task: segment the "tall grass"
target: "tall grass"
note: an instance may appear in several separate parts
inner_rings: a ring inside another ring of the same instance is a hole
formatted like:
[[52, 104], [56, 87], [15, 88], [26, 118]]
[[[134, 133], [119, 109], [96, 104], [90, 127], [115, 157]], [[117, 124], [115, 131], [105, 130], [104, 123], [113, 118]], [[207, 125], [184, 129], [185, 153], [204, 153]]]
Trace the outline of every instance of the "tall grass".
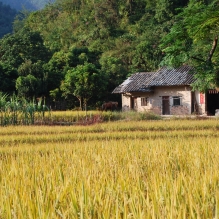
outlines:
[[85, 111], [71, 111], [53, 112], [46, 106], [45, 102], [42, 98], [37, 101], [36, 102], [34, 98], [31, 102], [23, 98], [21, 99], [14, 95], [10, 97], [5, 94], [0, 93], [0, 126], [15, 125], [27, 125], [40, 124], [61, 125], [84, 124], [84, 125], [98, 123], [107, 121], [126, 120], [134, 120], [138, 121], [143, 120], [158, 120], [162, 118], [157, 115], [148, 112], [140, 113], [129, 111], [131, 112], [117, 112]]
[[8, 95], [0, 93], [0, 126], [15, 125], [23, 125], [34, 124], [36, 120], [38, 120], [43, 121], [45, 117], [45, 112], [49, 112], [49, 109], [41, 99], [40, 98], [38, 102], [36, 102], [34, 98], [32, 101], [28, 101], [24, 99], [19, 99], [16, 95], [12, 95], [10, 98]]
[[140, 121], [112, 122], [96, 124], [92, 126], [31, 126], [1, 127], [0, 142], [0, 217], [5, 219], [12, 218], [86, 218], [123, 219], [134, 218], [138, 219], [157, 218], [218, 218], [219, 184], [219, 144], [218, 121], [214, 120], [199, 121], [178, 120], [174, 121]]

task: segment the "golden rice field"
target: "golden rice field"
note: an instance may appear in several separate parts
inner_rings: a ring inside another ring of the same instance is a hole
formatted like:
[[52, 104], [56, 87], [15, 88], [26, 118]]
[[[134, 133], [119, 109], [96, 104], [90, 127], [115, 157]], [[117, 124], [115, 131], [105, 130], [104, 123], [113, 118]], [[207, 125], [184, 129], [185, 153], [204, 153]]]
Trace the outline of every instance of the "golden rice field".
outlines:
[[99, 123], [91, 126], [9, 126], [0, 128], [0, 219], [72, 219], [76, 218], [85, 219], [141, 219], [192, 218], [215, 219], [219, 217], [219, 120], [163, 120], [161, 121], [137, 121]]

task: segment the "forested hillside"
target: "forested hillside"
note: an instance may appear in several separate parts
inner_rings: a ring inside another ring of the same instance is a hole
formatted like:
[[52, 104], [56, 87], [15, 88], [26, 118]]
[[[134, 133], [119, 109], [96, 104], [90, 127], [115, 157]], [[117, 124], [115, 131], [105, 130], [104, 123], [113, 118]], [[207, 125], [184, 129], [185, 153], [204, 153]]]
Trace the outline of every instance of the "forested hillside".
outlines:
[[10, 5], [12, 8], [17, 10], [18, 11], [23, 10], [25, 8], [27, 10], [38, 10], [43, 8], [46, 4], [54, 2], [53, 0], [2, 0], [0, 1], [4, 3], [5, 4]]
[[3, 4], [0, 0], [0, 38], [2, 38], [5, 34], [13, 32], [12, 31], [12, 24], [15, 18], [17, 12], [8, 5]]
[[[0, 43], [0, 77], [9, 82], [0, 85], [0, 90], [6, 92], [15, 92], [19, 95], [28, 98], [46, 96], [48, 101], [61, 102], [65, 100], [71, 103], [70, 107], [82, 106], [87, 104], [93, 106], [100, 104], [104, 100], [111, 100], [119, 97], [111, 95], [112, 90], [130, 74], [139, 71], [155, 71], [161, 63], [174, 66], [187, 63], [196, 65], [197, 69], [208, 66], [208, 85], [203, 88], [213, 86], [217, 70], [215, 63], [218, 58], [217, 48], [211, 50], [212, 44], [217, 38], [216, 32], [219, 22], [218, 13], [219, 5], [217, 0], [200, 1], [194, 0], [137, 0], [133, 1], [121, 0], [57, 0], [54, 4], [48, 5], [43, 9], [18, 17], [14, 23], [15, 33], [2, 39]], [[211, 53], [211, 58], [206, 62], [201, 61]], [[204, 72], [200, 70], [198, 76], [202, 76]], [[200, 84], [196, 86], [202, 88]]]

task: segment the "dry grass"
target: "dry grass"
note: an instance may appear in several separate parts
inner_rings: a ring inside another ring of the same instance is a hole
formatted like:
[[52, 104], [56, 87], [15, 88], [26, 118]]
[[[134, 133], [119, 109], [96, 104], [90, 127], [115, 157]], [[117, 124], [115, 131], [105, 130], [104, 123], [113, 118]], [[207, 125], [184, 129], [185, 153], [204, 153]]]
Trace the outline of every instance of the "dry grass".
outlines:
[[0, 133], [0, 218], [4, 219], [13, 218], [70, 218], [110, 218], [134, 218], [138, 219], [157, 218], [218, 218], [219, 184], [219, 133], [217, 120], [194, 121], [184, 120], [175, 121], [119, 122], [97, 124], [93, 126], [78, 126], [58, 127], [38, 126], [2, 127]]

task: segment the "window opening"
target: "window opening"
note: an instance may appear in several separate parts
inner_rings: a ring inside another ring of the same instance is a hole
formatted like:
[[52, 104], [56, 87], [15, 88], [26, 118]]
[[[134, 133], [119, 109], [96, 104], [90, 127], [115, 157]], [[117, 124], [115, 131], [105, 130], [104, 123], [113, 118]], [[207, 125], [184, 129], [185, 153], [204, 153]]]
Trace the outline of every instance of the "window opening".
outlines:
[[141, 106], [147, 106], [148, 104], [148, 98], [146, 97], [142, 97], [141, 100]]
[[173, 106], [177, 106], [181, 105], [180, 96], [173, 96]]

